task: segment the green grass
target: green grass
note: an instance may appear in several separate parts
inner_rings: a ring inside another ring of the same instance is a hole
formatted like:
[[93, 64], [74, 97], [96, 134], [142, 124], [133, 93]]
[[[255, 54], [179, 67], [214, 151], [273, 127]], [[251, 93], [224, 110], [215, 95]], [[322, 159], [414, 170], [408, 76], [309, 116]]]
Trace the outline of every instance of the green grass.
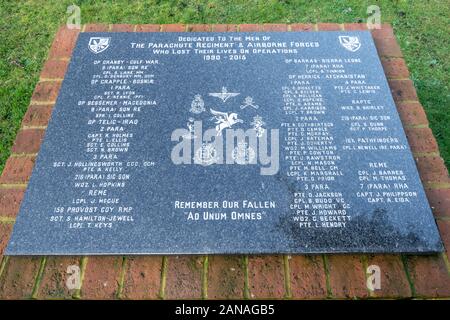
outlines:
[[[364, 22], [367, 17], [367, 5], [376, 4], [381, 8], [382, 22], [392, 23], [417, 89], [420, 100], [425, 108], [433, 131], [438, 141], [441, 153], [446, 162], [447, 167], [450, 167], [450, 97], [449, 89], [450, 43], [449, 31], [450, 13], [450, 0], [434, 1], [377, 1], [373, 0], [327, 1], [292, 0], [276, 1], [215, 0], [131, 1], [94, 1], [84, 0], [75, 2], [81, 9], [81, 23], [237, 23], [352, 22]], [[39, 74], [58, 26], [65, 23], [69, 15], [65, 12], [72, 1], [16, 0], [0, 0], [0, 171], [2, 171], [22, 118], [28, 106], [33, 89], [39, 79]]]

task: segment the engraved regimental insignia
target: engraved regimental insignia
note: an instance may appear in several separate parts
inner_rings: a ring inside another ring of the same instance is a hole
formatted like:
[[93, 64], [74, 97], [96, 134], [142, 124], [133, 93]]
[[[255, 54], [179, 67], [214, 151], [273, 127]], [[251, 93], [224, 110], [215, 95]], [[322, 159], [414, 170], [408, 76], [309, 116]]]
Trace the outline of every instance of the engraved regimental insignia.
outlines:
[[361, 46], [361, 44], [358, 37], [356, 36], [339, 36], [339, 41], [342, 46], [346, 49], [352, 52], [358, 51]]
[[194, 99], [191, 104], [191, 108], [190, 111], [191, 112], [195, 114], [199, 114], [205, 111], [204, 102], [201, 96], [202, 95], [195, 95]]
[[109, 46], [110, 42], [110, 38], [108, 37], [91, 37], [89, 41], [88, 47], [90, 51], [96, 54], [97, 54], [106, 50]]
[[204, 143], [203, 143], [201, 147], [195, 152], [194, 163], [206, 166], [213, 164], [217, 161], [217, 152], [215, 148], [212, 144]]
[[237, 147], [234, 148], [232, 152], [232, 157], [233, 159], [236, 163], [241, 165], [248, 164], [252, 163], [255, 159], [255, 152], [251, 146], [250, 148], [246, 142], [240, 142]]

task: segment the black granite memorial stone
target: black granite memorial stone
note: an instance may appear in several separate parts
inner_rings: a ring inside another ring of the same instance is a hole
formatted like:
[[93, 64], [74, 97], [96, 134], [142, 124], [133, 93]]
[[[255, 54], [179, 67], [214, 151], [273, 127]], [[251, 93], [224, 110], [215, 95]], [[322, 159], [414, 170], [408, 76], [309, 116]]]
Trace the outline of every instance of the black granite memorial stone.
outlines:
[[170, 254], [316, 253], [347, 252], [398, 252], [421, 253], [442, 251], [442, 244], [370, 33], [364, 32], [271, 33], [80, 33], [7, 249], [9, 255]]

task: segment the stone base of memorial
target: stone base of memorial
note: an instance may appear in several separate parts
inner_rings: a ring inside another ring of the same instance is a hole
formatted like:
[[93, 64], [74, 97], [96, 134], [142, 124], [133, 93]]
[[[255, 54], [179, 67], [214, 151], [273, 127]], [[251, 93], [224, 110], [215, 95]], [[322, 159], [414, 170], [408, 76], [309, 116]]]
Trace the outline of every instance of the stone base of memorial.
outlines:
[[[39, 248], [36, 244], [12, 246], [10, 250], [23, 256], [3, 255], [11, 233], [55, 104], [78, 38], [89, 40], [89, 48], [95, 56], [109, 47], [108, 36], [104, 34], [95, 39], [88, 39], [82, 32], [191, 32], [326, 31], [345, 31], [366, 30], [365, 24], [324, 24], [214, 25], [86, 25], [80, 30], [59, 29], [12, 150], [0, 180], [0, 299], [47, 299], [70, 298], [93, 299], [248, 299], [375, 298], [450, 298], [450, 268], [448, 251], [440, 252], [440, 243], [436, 236], [429, 238], [436, 243], [423, 243], [408, 235], [400, 241], [407, 252], [417, 251], [422, 255], [403, 254], [388, 242], [384, 251], [392, 254], [364, 253], [372, 250], [364, 243], [347, 251], [361, 253], [300, 255], [288, 254], [253, 255], [207, 255], [224, 249], [197, 248], [205, 255], [165, 255], [184, 252], [172, 246], [168, 252], [155, 247], [156, 256], [92, 256], [82, 248], [69, 247], [68, 251], [78, 255], [26, 256], [26, 248]], [[422, 106], [419, 101], [399, 46], [390, 25], [383, 25], [381, 29], [371, 31], [385, 74], [427, 197], [434, 215], [444, 247], [450, 248], [450, 180]], [[184, 106], [195, 116], [214, 107], [219, 108], [236, 94], [234, 87], [219, 88], [214, 92], [192, 92], [192, 99]], [[386, 167], [382, 158], [370, 167], [360, 170], [359, 176], [365, 192], [360, 194], [364, 201], [385, 201], [385, 197], [375, 196], [378, 190], [365, 190], [370, 179], [384, 179], [370, 172], [391, 170], [389, 176], [402, 180], [403, 173]], [[67, 187], [67, 181], [61, 180], [61, 185], [42, 186], [41, 194], [35, 190], [32, 202], [28, 201], [24, 206], [30, 213], [34, 207], [46, 207], [45, 199], [53, 199], [46, 189], [55, 192]], [[346, 123], [352, 123], [352, 131], [364, 130], [365, 122], [372, 122], [370, 130], [384, 130], [383, 118], [363, 119], [349, 117], [339, 119]], [[226, 202], [227, 209], [236, 206], [269, 211], [280, 204], [269, 201], [250, 201]], [[265, 107], [264, 100], [249, 96], [239, 96], [240, 110], [253, 111]], [[182, 201], [174, 202], [175, 210], [196, 206], [212, 210], [225, 204], [205, 201]], [[212, 157], [217, 155], [206, 145], [193, 158], [207, 170]], [[368, 290], [367, 280], [371, 275], [372, 266], [378, 266], [381, 273], [381, 288]], [[90, 81], [108, 81], [107, 77], [121, 71], [122, 76], [127, 75], [118, 63], [111, 63], [102, 77], [93, 77]], [[75, 228], [90, 224], [107, 227], [106, 221], [63, 221], [61, 232], [68, 226]], [[262, 135], [271, 119], [250, 117], [244, 121], [250, 123]], [[246, 146], [233, 152], [234, 160], [245, 162], [255, 156]], [[90, 136], [89, 145], [82, 145], [87, 151], [96, 154], [96, 148], [102, 148], [100, 136]], [[113, 96], [132, 95], [124, 84], [116, 84], [109, 94]], [[90, 172], [79, 173], [80, 187], [87, 173], [94, 178], [93, 167], [81, 161], [77, 166]], [[81, 278], [80, 287], [71, 289], [65, 282], [79, 271]], [[321, 222], [327, 230], [340, 228], [345, 219]], [[359, 49], [353, 38], [343, 38], [340, 43], [350, 51]], [[99, 191], [91, 197], [109, 202], [104, 207], [115, 207], [114, 200]], [[114, 154], [125, 148], [123, 133], [111, 146]], [[146, 81], [151, 85], [152, 77], [145, 72], [153, 67], [149, 59], [144, 65], [141, 82]], [[295, 243], [283, 252], [308, 252], [308, 248], [299, 246], [295, 239], [291, 240]], [[111, 135], [122, 133], [119, 125], [112, 126], [111, 119], [91, 119], [104, 123], [106, 127], [118, 127]], [[288, 97], [284, 110], [290, 110], [293, 89], [286, 86], [284, 94]], [[123, 214], [116, 217], [123, 223], [133, 222], [122, 218], [130, 215], [130, 207], [120, 206]], [[289, 229], [288, 236], [312, 226], [305, 220], [299, 222], [300, 229]], [[135, 125], [133, 116], [124, 117], [137, 109], [121, 113], [121, 119], [131, 126]], [[140, 164], [152, 169], [158, 164], [151, 159], [138, 159]], [[49, 215], [57, 219], [65, 208], [54, 207]], [[71, 208], [81, 208], [85, 197], [77, 197]], [[186, 119], [186, 132], [190, 135], [196, 123]], [[414, 201], [413, 196], [405, 194], [393, 202]], [[310, 252], [331, 252], [334, 248], [325, 245]], [[105, 111], [94, 110], [93, 115], [107, 113], [107, 107], [99, 104], [88, 108], [105, 108]], [[92, 244], [98, 254], [101, 246], [107, 247], [106, 239], [98, 238], [103, 244]], [[68, 165], [51, 158], [57, 171]], [[307, 208], [303, 207], [296, 215], [298, 219], [305, 219]], [[55, 245], [59, 254], [64, 254], [61, 239]], [[205, 97], [209, 96], [219, 100], [213, 107]], [[425, 199], [414, 209], [429, 208]], [[339, 176], [340, 168], [333, 167], [330, 172]], [[347, 140], [347, 148], [355, 148], [353, 141]], [[240, 254], [246, 252], [244, 243], [242, 248], [235, 247]], [[236, 219], [248, 217], [235, 212]], [[67, 123], [66, 128], [74, 128], [73, 123]], [[110, 174], [121, 175], [112, 168]], [[300, 62], [315, 66], [315, 62]], [[123, 247], [117, 247], [119, 252], [125, 252]], [[290, 165], [294, 173], [296, 164]], [[54, 254], [48, 247], [46, 253]], [[342, 199], [343, 210], [347, 206]], [[332, 191], [314, 190], [323, 193]], [[53, 226], [61, 221], [52, 221]]]

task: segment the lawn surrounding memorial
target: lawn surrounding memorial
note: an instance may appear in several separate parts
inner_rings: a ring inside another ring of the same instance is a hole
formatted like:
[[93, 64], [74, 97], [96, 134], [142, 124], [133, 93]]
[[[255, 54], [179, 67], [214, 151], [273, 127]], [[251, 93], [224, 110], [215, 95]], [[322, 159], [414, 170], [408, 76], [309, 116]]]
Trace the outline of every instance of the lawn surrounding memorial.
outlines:
[[[116, 1], [112, 4], [107, 1], [78, 1], [81, 11], [81, 23], [158, 23], [241, 23], [348, 22], [364, 22], [368, 15], [366, 12], [368, 5], [375, 4], [381, 8], [381, 21], [392, 23], [422, 104], [425, 108], [433, 132], [438, 141], [442, 156], [450, 168], [450, 106], [449, 75], [450, 61], [448, 54], [450, 47], [450, 40], [448, 36], [448, 20], [450, 16], [449, 1], [322, 1], [320, 5], [306, 1], [249, 1], [239, 0], [223, 2], [218, 0], [206, 1], [155, 1], [133, 1], [132, 5], [127, 1]], [[30, 100], [33, 90], [39, 78], [39, 74], [57, 29], [66, 22], [69, 15], [66, 10], [74, 1], [56, 1], [31, 0], [27, 1], [1, 1], [0, 6], [0, 172], [10, 154], [10, 149]]]

